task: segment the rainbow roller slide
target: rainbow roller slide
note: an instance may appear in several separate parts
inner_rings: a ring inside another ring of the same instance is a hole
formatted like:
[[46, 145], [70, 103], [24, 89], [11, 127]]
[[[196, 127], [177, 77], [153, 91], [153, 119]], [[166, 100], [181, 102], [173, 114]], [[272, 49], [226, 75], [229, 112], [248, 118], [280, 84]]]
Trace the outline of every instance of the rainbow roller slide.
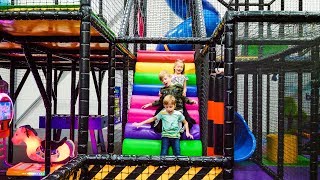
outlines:
[[[133, 127], [132, 122], [140, 122], [154, 115], [156, 107], [151, 107], [147, 109], [141, 109], [142, 105], [153, 101], [159, 98], [158, 94], [161, 87], [163, 86], [158, 77], [159, 72], [166, 69], [168, 72], [173, 73], [173, 67], [176, 59], [184, 59], [185, 63], [185, 73], [189, 80], [187, 83], [187, 97], [197, 100], [197, 93], [195, 69], [194, 58], [194, 51], [139, 51], [137, 55], [137, 60], [135, 72], [133, 89], [130, 106], [128, 113], [128, 122], [125, 128], [124, 138], [122, 150], [122, 154], [127, 155], [160, 155], [161, 141], [161, 134], [154, 132], [150, 125], [145, 125], [139, 128]], [[202, 156], [202, 144], [200, 138], [199, 116], [198, 105], [187, 105], [186, 107], [191, 117], [195, 119], [197, 123], [190, 129], [190, 133], [194, 136], [194, 140], [187, 139], [184, 133], [180, 142], [181, 151], [181, 155], [186, 156]], [[169, 150], [170, 155], [172, 155], [172, 150]]]

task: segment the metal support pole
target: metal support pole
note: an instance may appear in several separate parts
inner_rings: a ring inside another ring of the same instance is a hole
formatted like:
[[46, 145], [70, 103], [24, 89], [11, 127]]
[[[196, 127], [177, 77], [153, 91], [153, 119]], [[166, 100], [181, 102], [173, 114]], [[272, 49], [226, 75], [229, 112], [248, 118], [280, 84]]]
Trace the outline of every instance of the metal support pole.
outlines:
[[74, 137], [75, 127], [75, 114], [76, 98], [77, 100], [76, 95], [77, 93], [75, 89], [77, 88], [75, 86], [76, 82], [76, 61], [72, 61], [71, 72], [71, 85], [70, 89], [71, 91], [70, 110], [70, 118], [71, 122], [70, 127], [70, 138], [73, 142], [75, 137], [75, 135]]
[[125, 126], [127, 122], [128, 118], [128, 98], [129, 89], [128, 91], [129, 80], [128, 76], [129, 66], [129, 62], [130, 60], [128, 56], [126, 54], [125, 57], [123, 59], [123, 79], [122, 102], [123, 103], [122, 108], [122, 141], [124, 138]]
[[266, 133], [269, 134], [270, 132], [270, 74], [267, 74], [267, 78], [266, 82], [267, 80], [266, 95]]
[[313, 71], [312, 69], [311, 78], [311, 111], [310, 132], [311, 132], [310, 137], [310, 180], [313, 180], [318, 179], [318, 167], [319, 162], [318, 157], [319, 149], [319, 138], [320, 140], [319, 133], [319, 86], [320, 76], [319, 69], [320, 65], [319, 54], [319, 47], [317, 46], [311, 50], [311, 54], [312, 60], [313, 60], [315, 65]]
[[90, 37], [91, 39], [90, 30], [91, 23], [90, 18], [91, 9], [90, 0], [81, 0], [81, 9], [83, 16], [81, 20], [80, 29], [80, 55], [79, 70], [80, 68], [79, 81], [80, 85], [79, 86], [80, 91], [79, 96], [79, 128], [78, 133], [79, 131], [78, 138], [78, 154], [87, 154], [88, 148], [88, 130], [89, 108], [89, 96], [90, 74]]
[[57, 92], [58, 88], [58, 73], [57, 71], [59, 70], [55, 69], [54, 68], [54, 73], [53, 78], [54, 76], [54, 80], [53, 84], [54, 82], [54, 88], [53, 86], [54, 90], [55, 94], [56, 94], [56, 98], [54, 98], [53, 105], [53, 114], [57, 114], [57, 105], [58, 91]]
[[196, 31], [197, 34], [195, 34], [197, 38], [198, 37], [207, 37], [205, 26], [204, 18], [203, 14], [203, 10], [202, 1], [200, 0], [193, 0], [193, 6], [192, 8], [194, 9], [193, 22], [195, 23]]
[[237, 100], [238, 95], [237, 97], [238, 91], [238, 75], [235, 71], [234, 82], [235, 80], [234, 98], [235, 96], [234, 111], [237, 112], [238, 112], [238, 98]]
[[235, 11], [238, 11], [239, 9], [239, 0], [235, 0]]
[[224, 125], [224, 154], [225, 158], [229, 161], [223, 170], [223, 179], [233, 179], [233, 174], [234, 152], [234, 112], [234, 91], [235, 59], [235, 23], [227, 12], [226, 17], [227, 20], [225, 26], [225, 47], [224, 52], [225, 56], [224, 63], [224, 70], [225, 74], [224, 79], [224, 90], [225, 94], [224, 99], [224, 105], [225, 109], [224, 116], [225, 120]]
[[258, 162], [262, 163], [262, 127], [263, 115], [262, 117], [263, 109], [262, 111], [263, 105], [263, 96], [262, 91], [263, 93], [262, 87], [263, 89], [262, 85], [263, 81], [262, 80], [262, 73], [260, 70], [262, 69], [259, 69], [258, 75], [258, 79], [257, 86], [258, 84], [257, 95], [258, 95], [257, 100], [257, 136], [256, 135], [257, 144], [256, 157]]
[[297, 123], [298, 135], [297, 134], [298, 142], [298, 154], [301, 154], [302, 148], [302, 134], [303, 116], [303, 73], [304, 72], [300, 71], [298, 73], [298, 119]]
[[283, 0], [281, 0], [281, 11], [284, 11], [285, 7], [285, 1]]
[[45, 125], [46, 123], [45, 134], [45, 175], [47, 175], [50, 173], [51, 161], [51, 140], [52, 132], [51, 134], [52, 120], [52, 102], [51, 104], [52, 96], [52, 54], [47, 54], [47, 58], [46, 83], [46, 91], [48, 99], [48, 103], [49, 103], [46, 107], [46, 120]]
[[102, 107], [102, 98], [101, 100], [102, 96], [102, 90], [103, 76], [104, 74], [101, 69], [99, 69], [98, 76], [98, 89], [99, 93], [98, 106], [98, 115], [101, 115]]
[[127, 33], [127, 32], [129, 25], [131, 10], [132, 10], [133, 0], [129, 0], [127, 1], [126, 1], [124, 13], [122, 21], [120, 26], [119, 35], [117, 36], [121, 37], [126, 35]]
[[249, 118], [248, 114], [249, 116], [248, 111], [248, 105], [249, 101], [248, 94], [249, 93], [248, 88], [248, 77], [249, 79], [248, 73], [245, 73], [244, 76], [244, 100], [243, 104], [244, 108], [244, 118], [248, 123], [248, 116]]
[[[257, 148], [255, 156], [257, 161], [260, 163], [262, 163], [262, 119], [262, 105], [263, 107], [262, 100], [262, 76], [261, 69], [259, 69], [258, 72], [258, 79], [257, 86], [258, 84], [257, 93], [257, 117], [256, 121], [257, 123], [256, 139], [257, 141]], [[263, 38], [264, 28], [263, 22], [259, 22], [258, 29], [258, 34], [259, 38]], [[259, 58], [263, 57], [263, 47], [264, 46], [260, 45], [258, 50], [258, 54]], [[264, 10], [264, 0], [259, 0], [259, 10], [262, 11]], [[256, 97], [252, 98], [255, 99], [255, 98]]]
[[[80, 5], [80, 10], [82, 14], [80, 26], [80, 48], [79, 75], [79, 79], [78, 83], [79, 87], [75, 89], [79, 90], [79, 109], [78, 114], [79, 112], [78, 121], [79, 126], [78, 129], [78, 154], [87, 154], [88, 150], [88, 132], [89, 110], [90, 84], [90, 44], [91, 36], [90, 32], [91, 26], [91, 5], [90, 0], [81, 0]], [[80, 179], [84, 179], [88, 177], [88, 165], [84, 165], [81, 171]]]
[[[257, 91], [257, 72], [258, 71], [254, 70], [252, 78], [252, 131], [255, 137], [257, 137], [257, 100], [258, 96]], [[257, 68], [256, 66], [255, 70]], [[256, 156], [256, 151], [255, 154]]]
[[[17, 97], [15, 94], [15, 65], [14, 61], [11, 61], [10, 68], [10, 82], [9, 86], [10, 90], [10, 96], [12, 99], [14, 105]], [[11, 163], [13, 162], [13, 144], [11, 140], [13, 136], [14, 132], [13, 130], [14, 128], [15, 123], [14, 120], [16, 118], [13, 118], [11, 123], [10, 130], [8, 145], [8, 162]]]
[[98, 13], [99, 17], [103, 17], [103, 0], [99, 0], [99, 6], [98, 10], [99, 8]]
[[[249, 23], [247, 22], [245, 22], [244, 27], [244, 38], [248, 38], [249, 32]], [[248, 45], [244, 45], [242, 51], [242, 55], [246, 56], [247, 54], [248, 56]], [[249, 0], [245, 0], [245, 11], [249, 11]]]
[[115, 54], [116, 52], [115, 45], [114, 43], [110, 43], [110, 52], [109, 56], [110, 58], [108, 72], [108, 117], [108, 133], [107, 137], [108, 143], [107, 152], [109, 153], [113, 153], [114, 151], [114, 127], [115, 107]]
[[[133, 4], [134, 11], [133, 14], [134, 18], [133, 19], [133, 31], [134, 37], [138, 37], [138, 20], [137, 22], [138, 16], [137, 17], [138, 11], [138, 0], [132, 0], [134, 1]], [[138, 43], [134, 43], [133, 52], [136, 55], [138, 49], [137, 44]]]
[[[26, 46], [24, 47], [25, 55], [26, 59], [29, 67], [33, 75], [42, 98], [46, 109], [46, 119], [45, 146], [45, 175], [48, 175], [50, 172], [51, 158], [50, 160], [51, 150], [51, 117], [52, 119], [51, 110], [51, 103], [52, 83], [52, 55], [50, 54], [47, 55], [48, 60], [47, 61], [48, 70], [50, 70], [50, 72], [47, 71], [48, 74], [46, 76], [48, 82], [47, 83], [46, 82], [47, 86], [45, 89], [33, 58], [29, 48]], [[49, 75], [50, 77], [47, 76]], [[46, 90], [47, 89], [48, 93]]]
[[285, 74], [283, 68], [285, 68], [281, 65], [279, 68], [279, 72], [278, 89], [278, 150], [277, 163], [278, 161], [277, 168], [277, 174], [278, 178], [283, 179], [284, 175], [284, 169], [283, 165], [284, 161], [284, 102], [285, 78]]
[[[144, 30], [143, 37], [146, 37], [147, 33], [147, 16], [146, 18], [147, 10], [147, 0], [140, 0], [141, 13], [142, 15], [143, 20], [143, 24]], [[147, 44], [143, 43], [141, 44], [140, 45], [140, 49], [142, 50], [146, 50], [146, 45]]]

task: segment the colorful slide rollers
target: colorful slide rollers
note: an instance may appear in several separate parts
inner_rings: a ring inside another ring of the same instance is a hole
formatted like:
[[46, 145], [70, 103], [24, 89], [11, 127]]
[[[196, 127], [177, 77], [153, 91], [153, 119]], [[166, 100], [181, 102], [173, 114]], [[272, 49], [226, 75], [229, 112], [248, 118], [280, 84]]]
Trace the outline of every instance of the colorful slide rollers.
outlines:
[[[132, 124], [135, 122], [140, 122], [153, 116], [157, 107], [149, 107], [146, 109], [141, 109], [141, 106], [159, 99], [159, 90], [163, 86], [158, 77], [159, 72], [166, 69], [169, 73], [173, 73], [174, 62], [178, 59], [183, 59], [185, 63], [185, 74], [188, 78], [187, 87], [187, 97], [194, 100], [198, 101], [197, 94], [195, 67], [193, 62], [194, 52], [190, 51], [162, 52], [164, 51], [139, 51], [137, 55], [137, 60], [134, 78], [133, 90], [130, 103], [130, 108], [128, 112], [128, 121], [125, 127], [124, 138], [122, 152], [125, 155], [160, 155], [161, 141], [161, 134], [154, 131], [150, 124], [146, 124], [141, 127], [137, 128]], [[181, 137], [180, 143], [181, 155], [190, 156], [202, 156], [202, 147], [199, 123], [199, 116], [198, 105], [186, 105], [189, 114], [196, 122], [190, 130], [190, 132], [194, 137], [194, 139], [187, 139], [184, 132]], [[169, 150], [169, 154], [172, 155], [172, 150]]]

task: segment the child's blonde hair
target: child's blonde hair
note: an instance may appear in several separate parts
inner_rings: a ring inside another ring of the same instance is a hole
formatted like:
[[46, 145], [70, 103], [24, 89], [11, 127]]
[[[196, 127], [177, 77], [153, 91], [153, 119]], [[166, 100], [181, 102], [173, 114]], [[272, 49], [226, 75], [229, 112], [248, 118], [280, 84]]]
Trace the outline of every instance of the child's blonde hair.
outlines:
[[159, 75], [159, 80], [162, 81], [165, 76], [171, 77], [171, 75], [165, 70], [164, 70], [160, 72]]
[[168, 105], [169, 103], [173, 105], [176, 105], [176, 101], [175, 97], [171, 95], [168, 95], [164, 97], [163, 101], [163, 105]]
[[177, 65], [177, 64], [181, 63], [183, 65], [183, 69], [181, 73], [182, 74], [184, 74], [185, 68], [185, 64], [183, 59], [177, 59], [174, 64], [174, 68], [173, 69], [175, 73], [175, 68]]

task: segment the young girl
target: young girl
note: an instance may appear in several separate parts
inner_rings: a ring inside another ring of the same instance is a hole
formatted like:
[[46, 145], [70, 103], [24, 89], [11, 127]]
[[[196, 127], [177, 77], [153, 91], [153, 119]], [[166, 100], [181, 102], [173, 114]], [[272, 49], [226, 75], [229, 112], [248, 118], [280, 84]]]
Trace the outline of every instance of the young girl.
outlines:
[[183, 61], [184, 60], [179, 59], [178, 58], [174, 64], [174, 74], [172, 76], [172, 83], [175, 84], [179, 84], [183, 86], [183, 96], [186, 96], [187, 89], [186, 86], [186, 81], [189, 79], [184, 75], [185, 65]]

